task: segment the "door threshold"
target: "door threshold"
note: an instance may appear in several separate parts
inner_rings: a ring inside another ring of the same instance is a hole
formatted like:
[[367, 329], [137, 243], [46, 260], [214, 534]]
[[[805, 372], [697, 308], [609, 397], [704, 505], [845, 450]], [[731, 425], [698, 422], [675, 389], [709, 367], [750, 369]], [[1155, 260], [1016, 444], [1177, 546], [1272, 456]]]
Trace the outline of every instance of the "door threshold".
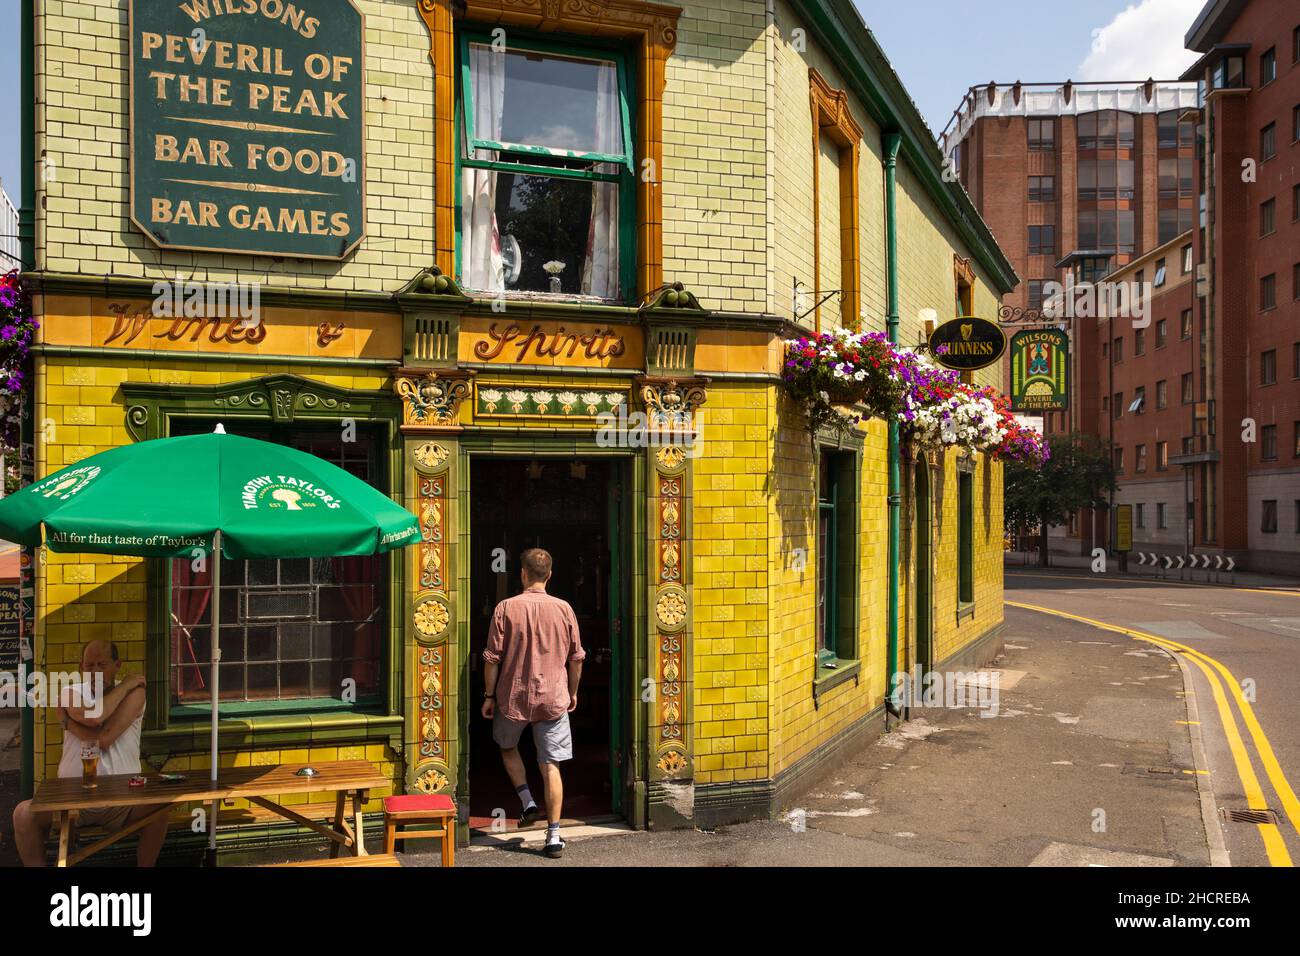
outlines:
[[[469, 835], [471, 849], [508, 848], [540, 846], [544, 843], [547, 830], [545, 821], [521, 830], [513, 827], [504, 831], [494, 832], [488, 827], [471, 827]], [[623, 817], [613, 814], [588, 817], [584, 819], [561, 819], [561, 828], [565, 839], [594, 837], [636, 832]]]

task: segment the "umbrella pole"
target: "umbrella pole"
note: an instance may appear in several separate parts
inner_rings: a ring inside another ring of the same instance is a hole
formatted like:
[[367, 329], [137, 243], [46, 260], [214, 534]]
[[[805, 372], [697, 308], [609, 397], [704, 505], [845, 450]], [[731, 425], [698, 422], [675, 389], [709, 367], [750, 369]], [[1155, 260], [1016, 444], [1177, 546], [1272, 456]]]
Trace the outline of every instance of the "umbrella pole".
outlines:
[[[221, 531], [214, 532], [212, 553], [210, 559], [213, 563], [211, 578], [212, 582], [212, 595], [211, 600], [212, 614], [210, 691], [211, 695], [211, 762], [210, 779], [214, 790], [218, 779], [219, 749], [218, 720], [219, 682], [219, 664], [221, 657], [219, 642], [220, 614], [221, 546]], [[208, 819], [208, 862], [215, 866], [217, 813], [218, 801], [214, 799], [210, 805]]]

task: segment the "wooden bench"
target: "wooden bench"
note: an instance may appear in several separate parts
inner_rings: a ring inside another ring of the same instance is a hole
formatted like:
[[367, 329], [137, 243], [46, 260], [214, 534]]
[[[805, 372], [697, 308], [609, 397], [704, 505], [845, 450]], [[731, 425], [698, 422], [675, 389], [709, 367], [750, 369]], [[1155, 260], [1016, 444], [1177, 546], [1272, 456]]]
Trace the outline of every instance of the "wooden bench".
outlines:
[[272, 868], [289, 867], [401, 867], [400, 863], [395, 855], [391, 853], [384, 853], [361, 856], [345, 856], [270, 864]]

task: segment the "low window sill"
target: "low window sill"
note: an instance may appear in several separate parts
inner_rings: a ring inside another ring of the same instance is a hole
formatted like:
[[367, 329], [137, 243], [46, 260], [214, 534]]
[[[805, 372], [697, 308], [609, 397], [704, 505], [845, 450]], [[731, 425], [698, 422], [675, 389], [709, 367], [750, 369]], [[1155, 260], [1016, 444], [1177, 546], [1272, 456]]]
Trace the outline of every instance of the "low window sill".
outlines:
[[860, 660], [837, 659], [833, 659], [834, 667], [829, 666], [824, 662], [819, 664], [813, 684], [813, 695], [815, 703], [823, 695], [832, 689], [846, 683], [851, 680], [856, 684], [859, 678], [861, 667]]
[[959, 602], [956, 614], [956, 620], [959, 625], [964, 619], [975, 617], [976, 606], [974, 602], [965, 603]]

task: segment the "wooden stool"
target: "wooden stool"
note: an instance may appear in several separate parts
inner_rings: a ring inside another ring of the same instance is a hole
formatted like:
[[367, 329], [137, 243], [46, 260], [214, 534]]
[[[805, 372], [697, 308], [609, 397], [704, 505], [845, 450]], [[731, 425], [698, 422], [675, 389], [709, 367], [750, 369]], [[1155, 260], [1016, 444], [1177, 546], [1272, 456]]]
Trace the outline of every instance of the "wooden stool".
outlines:
[[[386, 796], [383, 801], [385, 824], [384, 854], [393, 854], [397, 840], [412, 838], [437, 837], [441, 839], [441, 858], [443, 867], [454, 867], [456, 808], [451, 797], [443, 794]], [[431, 828], [397, 831], [400, 824], [423, 824], [433, 824]]]

